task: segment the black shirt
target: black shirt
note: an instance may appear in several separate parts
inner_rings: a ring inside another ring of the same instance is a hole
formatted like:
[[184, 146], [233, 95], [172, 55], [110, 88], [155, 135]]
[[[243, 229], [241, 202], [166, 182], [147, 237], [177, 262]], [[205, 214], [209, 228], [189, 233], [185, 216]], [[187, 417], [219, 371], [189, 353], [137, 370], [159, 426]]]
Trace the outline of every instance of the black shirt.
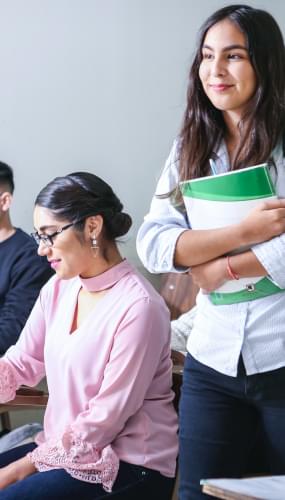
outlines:
[[0, 243], [0, 355], [4, 354], [9, 347], [16, 342], [27, 319], [41, 288], [53, 273], [46, 259], [37, 255], [37, 246], [30, 236], [20, 229], [16, 229], [16, 232], [12, 236]]

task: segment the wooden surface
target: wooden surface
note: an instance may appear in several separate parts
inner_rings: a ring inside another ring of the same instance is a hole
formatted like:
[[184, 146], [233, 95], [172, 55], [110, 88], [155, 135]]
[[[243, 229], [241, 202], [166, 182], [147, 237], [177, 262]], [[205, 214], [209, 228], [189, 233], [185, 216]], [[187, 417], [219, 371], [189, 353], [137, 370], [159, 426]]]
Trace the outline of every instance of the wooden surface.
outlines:
[[216, 486], [210, 485], [203, 485], [202, 492], [216, 498], [227, 500], [260, 500], [260, 498], [250, 496], [232, 492], [228, 491], [229, 490], [222, 489]]
[[45, 407], [47, 403], [48, 399], [48, 395], [43, 391], [22, 386], [22, 387], [17, 390], [16, 396], [14, 400], [7, 402], [9, 403], [0, 404], [0, 414], [13, 410], [24, 409], [29, 409], [33, 407], [39, 407], [37, 408]]

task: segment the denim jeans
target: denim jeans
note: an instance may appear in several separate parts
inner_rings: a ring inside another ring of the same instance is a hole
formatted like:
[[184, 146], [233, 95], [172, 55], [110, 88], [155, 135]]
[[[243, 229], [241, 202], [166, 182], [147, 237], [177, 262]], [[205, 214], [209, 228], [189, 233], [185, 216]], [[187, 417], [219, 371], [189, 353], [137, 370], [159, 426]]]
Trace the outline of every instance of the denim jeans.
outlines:
[[[195, 500], [209, 498], [201, 492], [200, 480], [206, 478], [229, 477], [240, 477], [248, 473], [249, 458], [258, 438], [263, 447], [264, 454], [268, 460], [268, 474], [285, 474], [285, 368], [259, 374], [247, 376], [241, 358], [237, 377], [226, 376], [200, 363], [188, 354], [185, 363], [179, 412], [180, 424], [179, 473], [180, 477], [179, 492], [179, 500]], [[253, 463], [249, 473], [255, 473]]]
[[[100, 484], [95, 484], [89, 483], [72, 478], [64, 469], [56, 469], [45, 472], [38, 472], [0, 491], [0, 500], [93, 500], [97, 499], [132, 500], [157, 500], [158, 496], [162, 500], [170, 500], [174, 484], [174, 479], [163, 476], [158, 472], [144, 467], [128, 464], [130, 463], [120, 462], [119, 472], [111, 493], [105, 492]], [[12, 449], [0, 455], [0, 468], [24, 456], [36, 446], [33, 442], [25, 445]]]

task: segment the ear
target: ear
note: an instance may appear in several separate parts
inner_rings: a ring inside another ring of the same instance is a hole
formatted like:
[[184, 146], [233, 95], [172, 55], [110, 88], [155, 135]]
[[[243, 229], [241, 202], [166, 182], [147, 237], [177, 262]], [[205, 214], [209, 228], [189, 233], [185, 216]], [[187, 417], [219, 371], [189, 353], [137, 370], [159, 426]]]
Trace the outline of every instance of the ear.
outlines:
[[85, 224], [85, 229], [86, 235], [89, 239], [92, 238], [98, 238], [100, 235], [102, 231], [103, 227], [103, 218], [100, 214], [95, 216], [91, 216], [86, 219]]
[[3, 192], [0, 197], [0, 205], [2, 212], [6, 212], [10, 209], [12, 202], [13, 197], [11, 193], [9, 192]]

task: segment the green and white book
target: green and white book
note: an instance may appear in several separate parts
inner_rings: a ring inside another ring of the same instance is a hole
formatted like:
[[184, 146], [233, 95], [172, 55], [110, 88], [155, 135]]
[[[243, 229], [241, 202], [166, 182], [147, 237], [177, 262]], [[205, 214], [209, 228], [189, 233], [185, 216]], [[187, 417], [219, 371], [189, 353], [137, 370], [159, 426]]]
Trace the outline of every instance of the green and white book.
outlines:
[[[267, 164], [263, 164], [236, 171], [181, 182], [180, 187], [183, 197], [191, 229], [210, 229], [219, 228], [238, 223], [255, 207], [262, 201], [277, 198], [274, 186], [271, 179]], [[210, 294], [211, 299], [214, 304], [229, 304], [252, 300], [283, 291], [268, 277], [258, 276], [236, 280], [229, 280], [219, 288]], [[238, 253], [247, 249], [239, 248]]]

